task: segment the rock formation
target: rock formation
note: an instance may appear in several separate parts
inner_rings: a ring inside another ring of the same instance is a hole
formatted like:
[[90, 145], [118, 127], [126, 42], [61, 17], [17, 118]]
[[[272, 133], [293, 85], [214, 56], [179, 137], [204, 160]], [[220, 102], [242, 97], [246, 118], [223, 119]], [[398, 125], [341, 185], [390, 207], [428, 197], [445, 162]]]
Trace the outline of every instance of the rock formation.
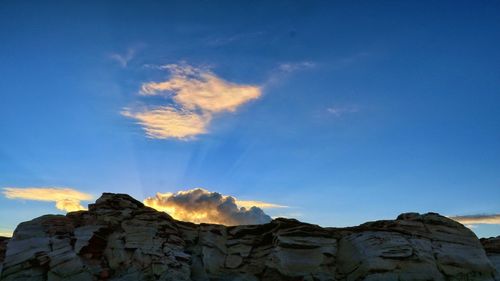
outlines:
[[7, 244], [9, 238], [4, 237], [0, 237], [0, 274], [2, 271], [3, 261], [4, 261]]
[[495, 238], [494, 237], [485, 239], [484, 238], [480, 240], [486, 252], [488, 257], [499, 274], [500, 272], [500, 235]]
[[[454, 221], [434, 213], [423, 214], [409, 213], [400, 215], [396, 220], [369, 222], [357, 227], [343, 228], [325, 228], [291, 219], [276, 219], [267, 224], [226, 227], [221, 225], [202, 224], [198, 225], [174, 220], [167, 214], [148, 207], [127, 195], [106, 193], [85, 211], [73, 212], [66, 215], [47, 215], [20, 224], [8, 242], [1, 272], [1, 280], [215, 280], [312, 280], [341, 280], [345, 281], [366, 280], [464, 280], [499, 281], [498, 270], [499, 253], [499, 238], [484, 240], [483, 245], [469, 229]], [[0, 240], [0, 259], [2, 253]]]

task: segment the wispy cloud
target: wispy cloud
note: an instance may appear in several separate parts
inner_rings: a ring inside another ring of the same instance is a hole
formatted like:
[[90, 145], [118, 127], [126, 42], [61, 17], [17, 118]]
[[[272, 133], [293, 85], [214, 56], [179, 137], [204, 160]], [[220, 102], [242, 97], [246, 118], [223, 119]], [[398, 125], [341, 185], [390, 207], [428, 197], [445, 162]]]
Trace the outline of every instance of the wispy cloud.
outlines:
[[269, 76], [264, 86], [267, 87], [271, 87], [281, 83], [292, 75], [298, 72], [308, 70], [317, 67], [317, 63], [310, 61], [300, 61], [296, 62], [285, 62], [277, 65]]
[[55, 202], [58, 209], [68, 212], [80, 210], [86, 209], [81, 205], [81, 201], [87, 201], [93, 199], [92, 195], [70, 188], [60, 187], [30, 187], [24, 188], [10, 187], [6, 187], [2, 189], [5, 197], [11, 199], [19, 199], [39, 201]]
[[144, 204], [158, 210], [167, 212], [176, 219], [198, 223], [212, 223], [228, 225], [259, 224], [270, 222], [271, 218], [260, 208], [270, 208], [285, 207], [275, 204], [258, 201], [240, 201], [231, 196], [226, 196], [216, 192], [211, 192], [201, 188], [198, 188], [174, 193], [158, 193], [153, 197], [149, 197], [144, 200]]
[[128, 66], [128, 64], [134, 57], [136, 53], [136, 50], [133, 48], [129, 48], [127, 51], [127, 52], [121, 54], [117, 53], [114, 53], [110, 55], [110, 58], [115, 61], [122, 67], [124, 68]]
[[355, 106], [333, 106], [328, 108], [327, 107], [327, 112], [337, 117], [339, 117], [343, 115], [351, 113], [355, 113], [359, 112], [359, 107]]
[[144, 128], [146, 135], [150, 138], [162, 139], [169, 138], [188, 139], [207, 132], [207, 127], [211, 119], [211, 114], [198, 114], [189, 110], [179, 109], [169, 106], [165, 106], [137, 112], [133, 112], [126, 108], [122, 113], [125, 116], [137, 119], [139, 124]]
[[193, 139], [196, 135], [207, 133], [209, 125], [214, 115], [223, 112], [235, 112], [239, 107], [248, 102], [257, 99], [262, 95], [260, 86], [233, 83], [222, 79], [209, 70], [195, 67], [185, 64], [171, 64], [160, 67], [170, 73], [170, 77], [165, 81], [144, 83], [141, 88], [141, 96], [161, 96], [172, 101], [170, 105], [153, 107], [140, 110], [134, 110], [126, 109], [122, 111], [123, 115], [132, 118], [137, 119], [144, 129], [148, 137], [163, 139], [171, 138], [182, 139]]
[[480, 214], [478, 215], [454, 216], [451, 216], [450, 218], [465, 225], [469, 225], [488, 224], [500, 224], [500, 214]]
[[284, 63], [280, 64], [278, 68], [279, 68], [280, 71], [288, 73], [293, 72], [300, 70], [308, 69], [312, 68], [316, 66], [316, 64], [310, 61], [301, 61], [303, 62]]
[[235, 199], [235, 203], [240, 207], [244, 207], [247, 208], [256, 207], [264, 209], [275, 208], [288, 208], [288, 206], [281, 205], [277, 204], [259, 201], [245, 200], [239, 200]]

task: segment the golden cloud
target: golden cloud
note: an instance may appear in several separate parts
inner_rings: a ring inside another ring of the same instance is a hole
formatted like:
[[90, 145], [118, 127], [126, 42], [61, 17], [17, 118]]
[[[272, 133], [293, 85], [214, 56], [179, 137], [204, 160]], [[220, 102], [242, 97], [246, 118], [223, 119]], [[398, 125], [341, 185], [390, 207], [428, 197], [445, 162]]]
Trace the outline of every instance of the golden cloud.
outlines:
[[91, 195], [71, 188], [51, 187], [35, 187], [23, 188], [7, 187], [2, 190], [6, 198], [13, 199], [21, 199], [39, 201], [55, 202], [58, 209], [68, 212], [76, 211], [86, 209], [81, 205], [81, 201], [87, 201], [92, 199]]
[[270, 203], [259, 201], [243, 200], [239, 200], [235, 199], [235, 203], [240, 207], [241, 207], [247, 208], [256, 207], [264, 209], [271, 208], [288, 208], [288, 206], [281, 205]]
[[258, 99], [261, 95], [261, 90], [260, 86], [233, 83], [223, 80], [210, 71], [183, 64], [182, 65], [170, 64], [160, 68], [169, 71], [171, 75], [168, 80], [161, 82], [152, 82], [144, 83], [141, 88], [141, 94], [147, 96], [159, 95], [171, 99], [173, 104], [169, 106], [155, 107], [134, 113], [127, 109], [121, 113], [125, 116], [137, 119], [144, 129], [148, 137], [165, 139], [166, 138], [189, 139], [197, 135], [205, 133], [213, 115], [222, 112], [235, 112], [237, 108], [252, 100]]
[[[196, 223], [211, 223], [229, 225], [256, 224], [268, 223], [271, 219], [262, 209], [254, 205], [250, 206], [252, 202], [268, 208], [284, 207], [279, 205], [258, 201], [239, 201], [231, 196], [225, 196], [216, 192], [211, 192], [201, 188], [198, 188], [185, 191], [180, 191], [176, 193], [158, 193], [153, 197], [149, 197], [144, 200], [145, 205], [167, 213], [177, 220], [188, 221]], [[238, 206], [238, 203], [242, 203], [246, 206]]]
[[189, 111], [166, 106], [140, 112], [131, 112], [126, 110], [121, 113], [125, 116], [137, 119], [139, 124], [142, 125], [148, 137], [161, 139], [168, 138], [188, 139], [200, 134], [206, 133], [207, 129], [207, 126], [211, 119], [211, 115], [200, 115]]
[[222, 80], [214, 74], [209, 71], [188, 66], [184, 67], [177, 65], [167, 65], [166, 68], [170, 70], [173, 74], [169, 80], [157, 83], [153, 82], [143, 84], [142, 89], [142, 93], [146, 95], [156, 95], [162, 92], [174, 92], [173, 99], [180, 105], [187, 109], [193, 110], [199, 109], [205, 112], [212, 112], [235, 111], [238, 107], [247, 102], [258, 98], [262, 95], [259, 86], [247, 85], [240, 85]]
[[452, 219], [465, 225], [489, 224], [500, 224], [500, 214], [487, 214], [483, 215], [473, 215], [461, 216], [457, 216], [449, 217]]

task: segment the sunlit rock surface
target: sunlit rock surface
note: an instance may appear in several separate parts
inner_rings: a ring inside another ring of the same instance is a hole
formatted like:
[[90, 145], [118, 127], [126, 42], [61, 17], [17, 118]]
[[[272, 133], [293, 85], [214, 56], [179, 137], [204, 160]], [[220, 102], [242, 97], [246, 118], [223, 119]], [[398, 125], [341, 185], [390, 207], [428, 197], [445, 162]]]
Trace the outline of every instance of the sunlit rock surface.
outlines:
[[[401, 215], [395, 220], [371, 222], [353, 228], [324, 228], [290, 219], [277, 219], [268, 224], [230, 227], [205, 224], [198, 225], [174, 220], [168, 215], [150, 208], [127, 195], [106, 193], [94, 203], [89, 206], [89, 210], [70, 213], [66, 215], [47, 215], [19, 224], [11, 240], [0, 240], [1, 280], [236, 280], [268, 280], [272, 281], [287, 280], [432, 280], [497, 281], [500, 257], [499, 237], [481, 241], [468, 229], [456, 222], [434, 213], [422, 215], [411, 213]], [[4, 241], [8, 241], [4, 258]]]

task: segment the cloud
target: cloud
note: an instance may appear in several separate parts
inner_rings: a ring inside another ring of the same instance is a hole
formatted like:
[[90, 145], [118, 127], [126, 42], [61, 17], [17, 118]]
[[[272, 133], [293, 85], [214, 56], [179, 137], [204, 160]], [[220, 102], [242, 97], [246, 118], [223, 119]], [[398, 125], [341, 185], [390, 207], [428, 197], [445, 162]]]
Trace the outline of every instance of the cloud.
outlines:
[[110, 57], [113, 61], [114, 60], [120, 64], [120, 66], [124, 68], [127, 67], [128, 63], [134, 58], [136, 51], [134, 48], [129, 48], [126, 53], [122, 54], [114, 53], [110, 55]]
[[0, 229], [0, 236], [3, 237], [12, 237], [13, 235], [13, 230]]
[[214, 115], [223, 112], [234, 112], [244, 104], [257, 99], [261, 96], [261, 88], [255, 85], [237, 84], [223, 80], [207, 69], [198, 68], [185, 64], [169, 64], [159, 68], [169, 71], [170, 77], [165, 81], [144, 83], [141, 88], [141, 96], [161, 96], [172, 101], [172, 105], [152, 107], [135, 113], [127, 109], [121, 113], [125, 116], [137, 119], [144, 129], [149, 137], [163, 139], [171, 138], [184, 139], [190, 139], [199, 134], [207, 133], [209, 125]]
[[[216, 192], [211, 192], [201, 188], [198, 188], [185, 191], [180, 191], [176, 193], [158, 193], [153, 197], [149, 197], [144, 200], [144, 204], [155, 209], [169, 213], [175, 219], [197, 223], [211, 223], [228, 225], [261, 224], [271, 221], [271, 217], [264, 213], [262, 209], [256, 206], [250, 206], [249, 202], [254, 202], [258, 205], [268, 208], [283, 207], [279, 205], [257, 201], [239, 201], [231, 196], [225, 196]], [[239, 206], [239, 203], [245, 206]]]
[[23, 188], [7, 187], [2, 190], [6, 198], [13, 199], [20, 199], [38, 201], [42, 201], [55, 202], [58, 209], [68, 212], [76, 211], [86, 209], [81, 205], [81, 201], [87, 201], [92, 199], [91, 195], [70, 188], [54, 187], [33, 187]]
[[294, 72], [299, 70], [308, 69], [315, 67], [316, 65], [315, 63], [308, 61], [302, 61], [304, 62], [285, 63], [280, 64], [278, 68], [279, 70], [283, 72], [288, 73]]
[[354, 113], [359, 112], [359, 108], [355, 106], [346, 106], [342, 107], [331, 107], [327, 108], [327, 112], [337, 117], [350, 113]]
[[475, 215], [457, 216], [448, 217], [465, 225], [469, 225], [488, 224], [500, 224], [500, 214], [481, 214], [479, 215]]
[[157, 83], [151, 82], [143, 84], [141, 92], [145, 95], [165, 95], [169, 96], [173, 92], [173, 100], [182, 107], [189, 110], [194, 110], [198, 109], [206, 113], [214, 113], [226, 111], [234, 112], [238, 107], [249, 101], [259, 98], [261, 94], [260, 88], [252, 85], [241, 85], [225, 81], [219, 78], [209, 71], [191, 67], [192, 66], [166, 65], [164, 68], [169, 70], [173, 75], [166, 81]]
[[128, 110], [125, 110], [121, 113], [125, 116], [137, 119], [139, 124], [143, 127], [148, 137], [153, 138], [162, 139], [169, 138], [188, 139], [207, 132], [207, 127], [211, 119], [211, 115], [200, 115], [187, 110], [179, 109], [169, 106], [165, 106], [139, 112], [132, 112]]
[[272, 87], [278, 85], [282, 83], [295, 73], [298, 72], [308, 70], [316, 67], [318, 65], [314, 62], [308, 61], [301, 61], [297, 62], [292, 62], [282, 63], [277, 66], [269, 76], [267, 80], [262, 87], [267, 88]]
[[288, 208], [288, 206], [286, 206], [270, 203], [260, 201], [240, 200], [235, 199], [235, 203], [240, 207], [250, 208], [254, 206], [260, 208], [264, 209], [271, 208]]

